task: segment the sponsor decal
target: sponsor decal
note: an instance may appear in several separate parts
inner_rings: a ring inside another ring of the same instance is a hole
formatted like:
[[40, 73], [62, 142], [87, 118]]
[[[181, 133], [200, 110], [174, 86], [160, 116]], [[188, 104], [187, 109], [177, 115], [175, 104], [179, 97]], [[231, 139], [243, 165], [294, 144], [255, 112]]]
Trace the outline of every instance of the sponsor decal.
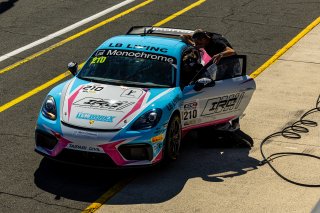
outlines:
[[[191, 120], [192, 120], [196, 119], [198, 115], [198, 111], [197, 106], [198, 108], [198, 103], [196, 102], [191, 102], [189, 103], [185, 103], [183, 106], [183, 116], [182, 116], [184, 121]], [[189, 122], [185, 122], [184, 125], [189, 125], [187, 124], [195, 123], [190, 121]]]
[[85, 151], [86, 149], [87, 151], [87, 146], [82, 145], [70, 144], [69, 143], [68, 148], [69, 148], [81, 150]]
[[163, 141], [164, 137], [164, 136], [165, 135], [161, 134], [156, 136], [152, 138], [151, 137], [151, 142], [154, 143], [156, 143], [160, 141]]
[[98, 147], [94, 147], [82, 145], [72, 144], [73, 143], [69, 144], [67, 148], [77, 150], [85, 151], [98, 152], [104, 152]]
[[73, 103], [73, 105], [84, 107], [94, 108], [99, 109], [114, 111], [120, 111], [129, 106], [135, 103], [135, 102], [122, 101], [118, 101], [109, 99], [105, 99], [97, 98], [87, 97], [82, 99], [81, 99]]
[[105, 52], [105, 50], [98, 50], [95, 54], [95, 56], [103, 56]]
[[198, 104], [197, 102], [190, 102], [192, 103], [188, 103], [184, 104], [184, 110], [188, 110], [195, 109], [197, 108]]
[[138, 99], [143, 93], [143, 90], [139, 89], [127, 89], [119, 96], [129, 98], [134, 98]]
[[89, 132], [80, 130], [77, 130], [73, 132], [73, 135], [79, 137], [84, 138], [82, 137], [93, 138], [97, 138], [98, 136], [98, 134], [93, 132]]
[[153, 27], [152, 30], [162, 32], [160, 31], [165, 32], [174, 32], [184, 34], [191, 34], [195, 31], [187, 30], [180, 29], [170, 28], [161, 28]]
[[177, 103], [181, 98], [178, 96], [177, 96], [168, 104], [166, 105], [168, 106], [166, 106], [169, 111], [170, 111], [174, 108]]
[[228, 112], [237, 110], [239, 106], [244, 95], [244, 92], [240, 93], [238, 93], [224, 96], [211, 99], [208, 100], [205, 107], [203, 112], [202, 113], [203, 116], [214, 114], [223, 114]]
[[174, 59], [173, 57], [157, 54], [148, 53], [144, 52], [137, 52], [133, 51], [119, 50], [116, 49], [112, 50], [106, 50], [105, 56], [119, 56], [132, 57], [148, 59], [161, 61], [166, 62], [173, 64], [175, 60]]
[[113, 118], [114, 120], [115, 116], [110, 116], [98, 115], [94, 114], [86, 113], [79, 112], [76, 116], [77, 119], [82, 119], [89, 120], [89, 123], [92, 124], [95, 122], [93, 121], [108, 122], [113, 122]]
[[133, 44], [129, 44], [125, 45], [121, 43], [117, 43], [115, 44], [111, 43], [110, 42], [109, 47], [123, 47], [129, 49], [133, 49], [146, 50], [150, 51], [166, 53], [168, 50], [167, 48], [163, 48], [151, 46], [139, 45]]

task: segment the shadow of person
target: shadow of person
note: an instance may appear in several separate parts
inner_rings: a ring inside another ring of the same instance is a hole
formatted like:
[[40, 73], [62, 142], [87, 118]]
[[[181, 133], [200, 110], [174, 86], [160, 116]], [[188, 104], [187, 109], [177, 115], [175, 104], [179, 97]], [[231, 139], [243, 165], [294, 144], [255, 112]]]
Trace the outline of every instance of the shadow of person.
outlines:
[[77, 201], [92, 202], [96, 200], [116, 183], [129, 177], [135, 177], [135, 180], [129, 184], [116, 196], [107, 203], [119, 205], [149, 203], [160, 203], [171, 199], [179, 194], [185, 186], [188, 181], [194, 179], [199, 179], [203, 181], [215, 183], [223, 182], [227, 178], [234, 178], [245, 174], [257, 168], [259, 161], [248, 156], [250, 148], [238, 148], [244, 145], [240, 143], [238, 138], [228, 134], [214, 132], [210, 130], [202, 130], [188, 136], [183, 142], [178, 160], [166, 165], [160, 165], [148, 168], [117, 170], [107, 170], [95, 169], [66, 165], [45, 159], [42, 160], [38, 168], [34, 174], [34, 181], [37, 187], [52, 194], [56, 195], [56, 199], [62, 197]]
[[1, 2], [0, 3], [0, 14], [5, 12], [6, 11], [10, 9], [15, 5], [13, 4], [19, 0], [7, 0], [9, 1]]

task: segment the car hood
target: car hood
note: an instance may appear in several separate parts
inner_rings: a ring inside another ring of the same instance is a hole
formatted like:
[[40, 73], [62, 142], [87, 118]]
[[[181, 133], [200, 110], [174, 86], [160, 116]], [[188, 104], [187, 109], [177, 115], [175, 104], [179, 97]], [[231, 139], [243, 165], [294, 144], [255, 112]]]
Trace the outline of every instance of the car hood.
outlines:
[[166, 88], [148, 89], [133, 87], [127, 87], [94, 83], [88, 82], [76, 78], [67, 85], [61, 107], [61, 118], [64, 123], [74, 126], [91, 129], [111, 130], [123, 128], [126, 125], [136, 116], [140, 114], [143, 110], [158, 98], [159, 98], [173, 89]]

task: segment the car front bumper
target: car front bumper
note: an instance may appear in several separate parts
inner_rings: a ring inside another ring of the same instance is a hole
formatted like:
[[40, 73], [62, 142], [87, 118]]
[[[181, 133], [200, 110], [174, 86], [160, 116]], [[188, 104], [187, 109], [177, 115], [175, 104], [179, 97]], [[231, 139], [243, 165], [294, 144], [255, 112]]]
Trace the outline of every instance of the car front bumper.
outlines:
[[142, 132], [138, 132], [136, 131], [121, 133], [121, 131], [98, 132], [85, 130], [81, 130], [61, 125], [65, 134], [61, 134], [52, 129], [37, 126], [35, 133], [35, 140], [36, 142], [35, 151], [46, 157], [63, 162], [94, 167], [119, 167], [142, 166], [152, 165], [158, 163], [162, 158], [162, 150], [164, 137], [157, 141], [153, 142], [154, 135], [153, 130]]

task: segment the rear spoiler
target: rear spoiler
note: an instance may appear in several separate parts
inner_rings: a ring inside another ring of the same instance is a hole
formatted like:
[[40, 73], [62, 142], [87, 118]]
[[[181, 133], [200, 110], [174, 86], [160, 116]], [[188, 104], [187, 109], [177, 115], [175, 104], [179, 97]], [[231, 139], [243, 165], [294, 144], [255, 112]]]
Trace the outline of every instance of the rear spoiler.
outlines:
[[156, 34], [161, 35], [178, 36], [186, 34], [188, 35], [192, 35], [194, 31], [192, 30], [181, 29], [171, 28], [160, 27], [146, 26], [134, 26], [130, 28], [130, 30], [125, 34], [130, 35], [149, 35]]

